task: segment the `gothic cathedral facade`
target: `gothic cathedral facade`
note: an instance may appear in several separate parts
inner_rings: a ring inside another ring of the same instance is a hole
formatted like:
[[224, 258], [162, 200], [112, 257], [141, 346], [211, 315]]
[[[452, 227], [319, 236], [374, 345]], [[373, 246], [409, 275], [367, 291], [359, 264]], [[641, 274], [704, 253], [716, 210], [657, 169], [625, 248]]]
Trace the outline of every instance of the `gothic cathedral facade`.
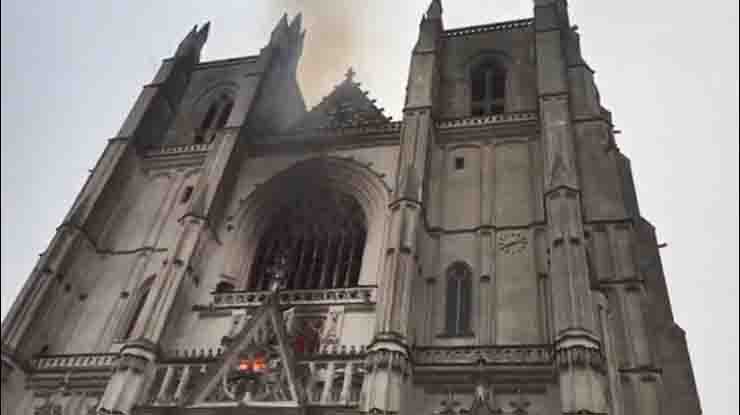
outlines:
[[701, 413], [684, 334], [673, 318], [654, 229], [639, 213], [629, 160], [617, 148], [610, 112], [601, 105], [592, 70], [580, 54], [579, 34], [569, 21], [566, 0], [534, 0], [534, 18], [446, 30], [440, 0], [433, 0], [423, 16], [411, 57], [402, 121], [391, 121], [360, 86], [352, 71], [315, 107], [307, 109], [295, 77], [304, 38], [300, 17], [279, 20], [267, 44], [256, 55], [215, 61], [200, 61], [209, 25], [192, 29], [145, 87], [117, 135], [109, 143], [46, 251], [41, 256], [2, 326], [2, 414], [362, 414], [477, 415], [502, 414], [697, 415]]

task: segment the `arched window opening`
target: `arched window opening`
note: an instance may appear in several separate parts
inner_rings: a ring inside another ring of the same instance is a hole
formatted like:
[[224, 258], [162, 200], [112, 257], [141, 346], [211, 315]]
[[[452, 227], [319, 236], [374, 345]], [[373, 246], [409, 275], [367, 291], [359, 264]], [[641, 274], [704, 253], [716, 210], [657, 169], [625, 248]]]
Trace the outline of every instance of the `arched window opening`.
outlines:
[[447, 270], [447, 287], [446, 334], [452, 336], [466, 336], [471, 334], [470, 326], [471, 310], [471, 295], [472, 273], [470, 268], [466, 263], [458, 261], [449, 266]]
[[253, 264], [248, 286], [250, 290], [269, 290], [271, 278], [275, 271], [275, 265], [282, 262], [284, 269], [285, 288], [291, 290], [344, 288], [357, 286], [359, 277], [366, 238], [366, 220], [362, 209], [355, 199], [332, 189], [311, 187], [301, 191], [275, 214], [273, 222], [269, 225], [260, 242]]
[[222, 128], [225, 126], [229, 116], [233, 108], [233, 101], [229, 100], [221, 111], [219, 118], [215, 126], [215, 128]]
[[201, 122], [199, 129], [196, 133], [195, 138], [196, 145], [205, 142], [205, 137], [210, 136], [209, 141], [213, 140], [213, 132], [208, 130], [211, 130], [223, 128], [226, 124], [233, 108], [234, 103], [232, 98], [225, 94], [220, 96], [217, 100], [213, 101]]
[[218, 111], [218, 106], [219, 102], [214, 102], [209, 108], [207, 113], [206, 114], [206, 115], [202, 121], [200, 128], [205, 130], [209, 128], [212, 123], [217, 111]]
[[505, 111], [506, 72], [500, 65], [492, 62], [487, 62], [478, 66], [472, 71], [471, 78], [471, 109], [473, 115], [499, 114]]

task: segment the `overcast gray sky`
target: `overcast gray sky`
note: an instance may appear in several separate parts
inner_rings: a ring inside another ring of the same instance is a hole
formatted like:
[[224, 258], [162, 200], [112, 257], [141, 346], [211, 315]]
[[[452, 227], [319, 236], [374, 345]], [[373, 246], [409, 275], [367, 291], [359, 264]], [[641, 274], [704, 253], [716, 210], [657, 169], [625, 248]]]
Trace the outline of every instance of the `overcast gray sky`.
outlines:
[[[213, 24], [204, 60], [254, 54], [264, 45], [281, 12], [303, 9], [308, 32], [301, 77], [308, 103], [316, 103], [352, 64], [359, 80], [391, 115], [399, 119], [411, 50], [427, 0], [357, 2], [297, 0], [265, 1], [103, 1], [2, 0], [2, 290], [1, 313], [4, 317], [20, 287], [58, 225], [109, 138], [114, 135], [144, 83], [150, 82], [161, 58], [168, 57], [191, 26], [209, 19]], [[658, 229], [659, 239], [670, 244], [662, 253], [676, 320], [686, 329], [701, 399], [706, 415], [738, 413], [738, 0], [677, 1], [662, 0], [570, 1], [571, 21], [580, 27], [584, 55], [595, 71], [604, 105], [613, 110], [615, 123], [624, 133], [617, 137], [619, 146], [632, 160], [642, 212]], [[444, 5], [447, 28], [532, 16], [532, 0], [447, 0]]]

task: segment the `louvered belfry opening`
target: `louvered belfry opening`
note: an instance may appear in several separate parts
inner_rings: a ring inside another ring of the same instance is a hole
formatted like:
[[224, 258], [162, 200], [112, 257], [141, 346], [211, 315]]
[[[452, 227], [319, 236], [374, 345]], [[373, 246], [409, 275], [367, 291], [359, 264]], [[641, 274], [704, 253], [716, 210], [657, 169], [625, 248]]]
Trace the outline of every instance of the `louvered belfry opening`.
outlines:
[[251, 271], [248, 290], [268, 290], [275, 264], [282, 263], [285, 271], [285, 290], [346, 288], [357, 286], [362, 262], [367, 230], [367, 222], [362, 208], [354, 198], [328, 187], [307, 186], [299, 191], [290, 201], [279, 208], [260, 240]]

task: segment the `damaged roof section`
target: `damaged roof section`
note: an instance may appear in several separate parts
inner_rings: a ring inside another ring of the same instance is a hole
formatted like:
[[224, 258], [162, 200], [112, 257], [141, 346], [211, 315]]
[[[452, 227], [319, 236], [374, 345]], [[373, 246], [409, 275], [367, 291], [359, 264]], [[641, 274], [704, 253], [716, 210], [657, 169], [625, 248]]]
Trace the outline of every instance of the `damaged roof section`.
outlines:
[[375, 104], [376, 100], [368, 98], [368, 91], [363, 91], [360, 87], [360, 83], [354, 80], [355, 73], [352, 68], [349, 68], [343, 81], [335, 87], [333, 91], [307, 113], [296, 123], [289, 130], [296, 132], [304, 130], [370, 126], [390, 123], [392, 117], [386, 117], [383, 113], [383, 108], [378, 108]]

